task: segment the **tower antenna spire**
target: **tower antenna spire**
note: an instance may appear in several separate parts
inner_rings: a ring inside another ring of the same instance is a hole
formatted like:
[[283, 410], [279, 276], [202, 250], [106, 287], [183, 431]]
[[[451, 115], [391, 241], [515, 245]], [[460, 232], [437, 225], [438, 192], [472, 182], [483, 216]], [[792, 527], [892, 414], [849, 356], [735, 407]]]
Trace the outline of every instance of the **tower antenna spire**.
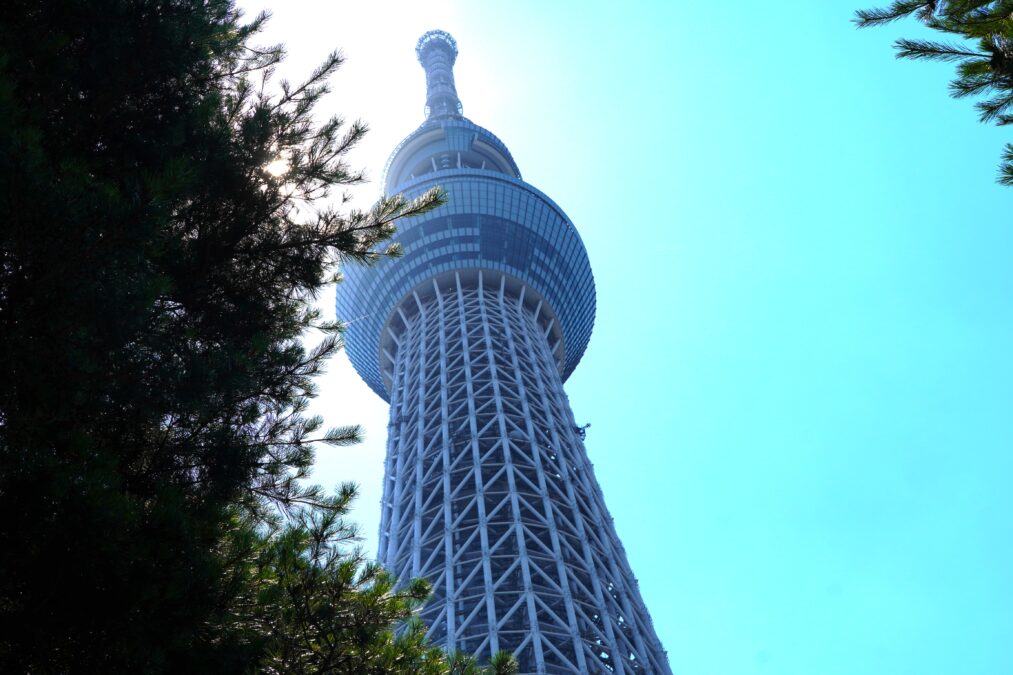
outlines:
[[463, 107], [457, 95], [454, 81], [453, 68], [458, 52], [456, 41], [449, 33], [441, 30], [433, 30], [424, 34], [418, 41], [416, 48], [417, 57], [426, 74], [427, 93], [425, 110], [427, 119], [449, 116], [462, 117]]

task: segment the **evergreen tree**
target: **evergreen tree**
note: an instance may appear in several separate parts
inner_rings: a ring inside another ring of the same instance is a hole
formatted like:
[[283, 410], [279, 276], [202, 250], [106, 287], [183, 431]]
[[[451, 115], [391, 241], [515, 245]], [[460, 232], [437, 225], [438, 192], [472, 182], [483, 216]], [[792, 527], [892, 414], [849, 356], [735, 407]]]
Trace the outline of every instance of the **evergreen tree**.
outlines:
[[[950, 94], [955, 97], [983, 97], [976, 105], [981, 122], [991, 122], [1001, 126], [1013, 123], [1013, 0], [896, 0], [887, 8], [857, 11], [855, 21], [861, 27], [875, 26], [912, 16], [931, 29], [958, 38], [958, 42], [915, 39], [900, 39], [895, 42], [898, 58], [925, 59], [957, 63], [957, 75], [950, 85]], [[1006, 144], [998, 181], [1005, 185], [1013, 185], [1013, 144]]]
[[275, 519], [268, 535], [251, 537], [239, 558], [247, 560], [244, 571], [248, 581], [241, 586], [248, 596], [236, 605], [250, 608], [229, 619], [253, 641], [260, 641], [258, 670], [281, 673], [352, 673], [364, 675], [516, 675], [519, 666], [513, 657], [503, 652], [494, 656], [487, 667], [479, 667], [474, 657], [445, 653], [426, 642], [424, 625], [412, 615], [429, 594], [428, 584], [417, 579], [398, 591], [394, 578], [374, 563], [366, 562], [354, 547], [355, 531], [341, 519], [354, 495], [354, 487], [345, 484], [330, 509], [296, 508], [285, 526]]
[[[348, 547], [351, 531], [342, 519], [353, 492], [347, 487], [334, 497], [304, 483], [317, 440], [339, 446], [356, 440], [355, 427], [321, 431], [321, 420], [304, 416], [314, 377], [339, 345], [339, 324], [323, 322], [310, 305], [342, 260], [371, 263], [397, 252], [386, 244], [397, 218], [424, 212], [441, 202], [438, 190], [414, 201], [384, 198], [369, 211], [340, 211], [327, 201], [333, 191], [363, 180], [342, 158], [366, 130], [336, 118], [317, 123], [311, 115], [342, 57], [333, 53], [304, 83], [271, 85], [271, 70], [284, 56], [280, 47], [258, 48], [251, 43], [267, 16], [245, 23], [231, 0], [8, 0], [0, 5], [0, 330], [0, 672], [450, 672], [448, 658], [426, 644], [419, 625], [395, 632], [428, 592], [421, 581], [396, 590], [392, 579]], [[324, 331], [326, 339], [307, 352], [301, 339], [311, 327]], [[498, 656], [497, 672], [509, 672], [511, 659]]]

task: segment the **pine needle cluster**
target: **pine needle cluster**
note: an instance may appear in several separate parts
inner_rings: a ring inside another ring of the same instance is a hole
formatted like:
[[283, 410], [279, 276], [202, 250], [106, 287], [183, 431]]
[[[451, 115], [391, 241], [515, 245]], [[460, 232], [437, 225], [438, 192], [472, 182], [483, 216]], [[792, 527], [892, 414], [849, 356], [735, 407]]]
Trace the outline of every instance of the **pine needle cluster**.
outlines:
[[[887, 8], [856, 11], [855, 23], [860, 27], [877, 26], [912, 16], [929, 28], [957, 38], [946, 41], [915, 39], [900, 39], [895, 42], [898, 58], [931, 60], [957, 63], [957, 74], [950, 84], [950, 93], [954, 98], [976, 97], [981, 99], [975, 104], [981, 121], [1002, 126], [1013, 123], [1013, 0], [897, 0]], [[1013, 185], [1013, 144], [1006, 144], [997, 181], [1005, 185]]]

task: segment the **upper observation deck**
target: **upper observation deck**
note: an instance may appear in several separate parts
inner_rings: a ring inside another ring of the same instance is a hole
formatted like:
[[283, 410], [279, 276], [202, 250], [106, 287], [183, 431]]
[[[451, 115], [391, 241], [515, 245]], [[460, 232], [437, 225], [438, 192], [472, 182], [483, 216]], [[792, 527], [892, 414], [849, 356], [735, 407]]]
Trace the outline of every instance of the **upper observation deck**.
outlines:
[[457, 43], [444, 31], [430, 31], [419, 40], [415, 51], [427, 75], [426, 120], [396, 147], [384, 169], [383, 187], [386, 194], [403, 193], [413, 198], [438, 185], [448, 193], [448, 203], [421, 217], [400, 220], [394, 240], [402, 245], [403, 257], [370, 267], [350, 264], [343, 269], [345, 280], [337, 290], [337, 317], [348, 322], [345, 347], [356, 370], [377, 394], [389, 401], [387, 368], [397, 347], [398, 309], [428, 285], [478, 279], [475, 271], [486, 270], [503, 277], [505, 291], [537, 300], [546, 323], [546, 335], [557, 356], [561, 375], [565, 379], [577, 365], [590, 339], [595, 313], [594, 282], [586, 251], [573, 223], [550, 198], [521, 179], [520, 170], [504, 143], [492, 133], [463, 117], [452, 68], [457, 56]]

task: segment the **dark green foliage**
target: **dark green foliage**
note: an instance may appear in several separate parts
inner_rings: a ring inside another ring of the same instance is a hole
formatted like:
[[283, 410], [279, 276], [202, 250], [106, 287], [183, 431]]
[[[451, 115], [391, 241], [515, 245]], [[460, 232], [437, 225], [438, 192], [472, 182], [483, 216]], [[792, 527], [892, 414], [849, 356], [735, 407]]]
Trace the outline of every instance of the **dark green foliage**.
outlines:
[[[855, 21], [860, 27], [875, 26], [913, 15], [929, 28], [959, 38], [965, 42], [901, 39], [895, 43], [898, 58], [925, 59], [957, 63], [957, 75], [950, 85], [951, 95], [958, 98], [970, 96], [983, 97], [976, 105], [981, 121], [1004, 125], [1013, 123], [1013, 0], [897, 0], [888, 8], [857, 11]], [[1000, 169], [999, 183], [1013, 186], [1013, 144], [1007, 144]]]
[[246, 580], [242, 587], [246, 595], [236, 606], [256, 608], [252, 611], [237, 612], [232, 621], [254, 641], [260, 641], [262, 655], [257, 669], [281, 673], [352, 673], [366, 675], [515, 675], [518, 662], [507, 654], [496, 654], [488, 667], [480, 668], [472, 657], [449, 656], [425, 641], [425, 627], [416, 619], [409, 620], [399, 632], [391, 629], [410, 616], [428, 596], [429, 586], [419, 579], [398, 590], [394, 579], [377, 565], [363, 560], [357, 550], [351, 548], [356, 534], [342, 519], [355, 492], [348, 484], [325, 508], [295, 508], [288, 523], [271, 522], [269, 534], [249, 539], [242, 555]]
[[[332, 497], [303, 484], [317, 441], [339, 445], [355, 440], [354, 427], [320, 433], [321, 420], [302, 415], [324, 360], [340, 346], [337, 325], [323, 323], [309, 305], [341, 259], [372, 262], [396, 251], [381, 248], [393, 231], [392, 220], [425, 211], [440, 201], [438, 192], [411, 203], [392, 197], [367, 212], [337, 212], [324, 201], [333, 190], [362, 180], [342, 159], [366, 128], [334, 119], [317, 124], [310, 115], [341, 59], [335, 53], [302, 85], [264, 85], [281, 48], [254, 49], [250, 42], [266, 17], [244, 24], [230, 0], [5, 0], [0, 6], [0, 330], [0, 672], [448, 672], [446, 659], [426, 645], [418, 625], [395, 636], [391, 627], [409, 617], [427, 590], [418, 582], [394, 592], [391, 578], [347, 548], [348, 528], [341, 520], [352, 492]], [[313, 326], [327, 336], [307, 353], [301, 338]], [[280, 158], [288, 165], [285, 171], [266, 170]]]

